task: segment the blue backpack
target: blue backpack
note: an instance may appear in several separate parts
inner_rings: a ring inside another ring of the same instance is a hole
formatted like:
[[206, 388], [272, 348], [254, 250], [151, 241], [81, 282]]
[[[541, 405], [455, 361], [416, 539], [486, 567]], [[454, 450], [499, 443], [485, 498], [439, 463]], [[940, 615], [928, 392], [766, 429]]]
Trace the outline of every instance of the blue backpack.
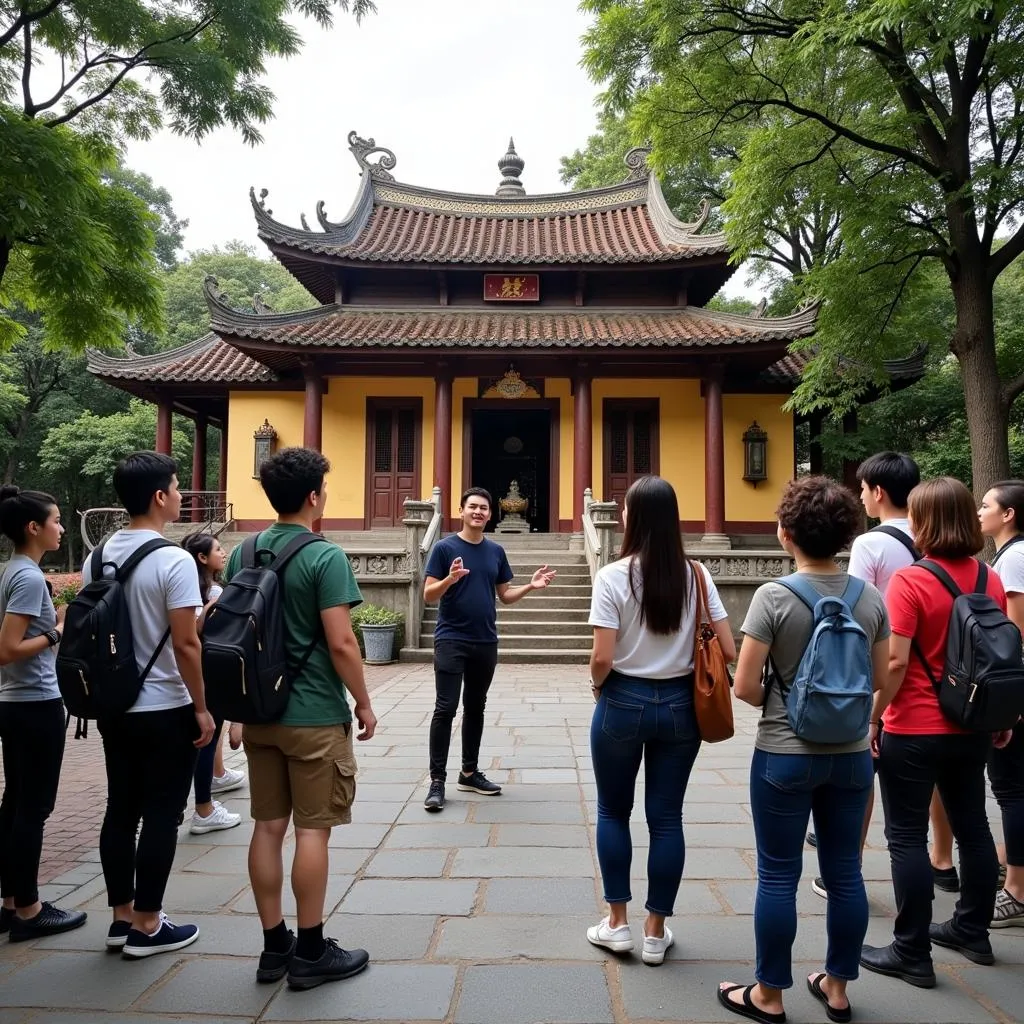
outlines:
[[842, 597], [822, 596], [804, 577], [794, 574], [776, 581], [796, 595], [813, 613], [813, 629], [791, 684], [787, 689], [775, 671], [787, 710], [789, 724], [797, 737], [809, 743], [831, 745], [854, 743], [865, 738], [869, 729], [873, 695], [871, 655], [867, 635], [851, 613], [864, 592], [864, 581], [851, 576]]

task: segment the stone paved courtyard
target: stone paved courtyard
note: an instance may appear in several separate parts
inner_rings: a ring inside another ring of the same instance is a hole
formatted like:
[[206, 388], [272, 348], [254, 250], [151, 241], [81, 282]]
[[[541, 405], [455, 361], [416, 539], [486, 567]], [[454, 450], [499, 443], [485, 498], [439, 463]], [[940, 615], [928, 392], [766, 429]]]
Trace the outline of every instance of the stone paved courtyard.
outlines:
[[[587, 737], [592, 705], [583, 668], [499, 666], [490, 702], [482, 765], [507, 788], [499, 799], [450, 792], [444, 813], [429, 817], [421, 806], [433, 685], [429, 666], [397, 666], [370, 673], [380, 727], [374, 741], [359, 745], [360, 772], [353, 824], [333, 832], [327, 932], [346, 945], [364, 945], [372, 955], [371, 967], [356, 979], [301, 993], [253, 982], [262, 936], [245, 870], [249, 822], [231, 831], [191, 838], [183, 828], [165, 907], [173, 916], [200, 924], [200, 940], [183, 952], [132, 964], [102, 951], [108, 920], [95, 843], [89, 829], [103, 800], [102, 788], [83, 793], [83, 780], [100, 778], [98, 735], [76, 745], [53, 829], [80, 836], [77, 854], [62, 845], [45, 895], [91, 911], [87, 927], [37, 943], [0, 945], [0, 1024], [18, 1022], [154, 1024], [174, 1020], [221, 1022], [326, 1021], [450, 1022], [461, 1024], [716, 1022], [734, 1020], [714, 1000], [718, 980], [751, 981], [755, 855], [746, 781], [756, 715], [742, 712], [734, 741], [702, 749], [692, 778], [685, 811], [688, 857], [673, 927], [678, 941], [663, 968], [647, 967], [635, 956], [618, 959], [587, 944], [583, 931], [601, 911], [593, 843], [594, 789]], [[1024, 1020], [1024, 928], [992, 935], [999, 963], [986, 969], [936, 949], [939, 986], [923, 991], [868, 974], [850, 990], [857, 1021], [963, 1023]], [[801, 975], [818, 966], [823, 955], [825, 901], [813, 894], [814, 852], [808, 849], [798, 906], [802, 918], [795, 948], [797, 984], [786, 1005], [794, 1024], [825, 1020], [820, 1007], [807, 992]], [[873, 912], [867, 940], [884, 944], [890, 933], [893, 904], [881, 826], [876, 822], [864, 863]], [[641, 800], [635, 816], [634, 907], [641, 916], [646, 839]], [[247, 817], [246, 789], [224, 800]], [[948, 915], [952, 898], [939, 893], [935, 915]], [[61, 829], [63, 814], [74, 818], [73, 830]]]

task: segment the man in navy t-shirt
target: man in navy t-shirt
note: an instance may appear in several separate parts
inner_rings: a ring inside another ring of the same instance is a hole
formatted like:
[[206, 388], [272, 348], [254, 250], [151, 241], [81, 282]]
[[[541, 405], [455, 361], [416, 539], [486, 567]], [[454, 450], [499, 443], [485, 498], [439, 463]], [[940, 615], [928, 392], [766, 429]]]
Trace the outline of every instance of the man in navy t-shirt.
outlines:
[[512, 605], [534, 590], [546, 588], [557, 574], [545, 565], [537, 570], [528, 584], [514, 588], [509, 585], [514, 576], [503, 548], [484, 537], [484, 529], [491, 516], [491, 495], [482, 488], [469, 488], [460, 499], [461, 532], [440, 541], [433, 548], [425, 570], [424, 598], [427, 603], [440, 601], [434, 648], [436, 700], [429, 736], [431, 784], [424, 805], [428, 811], [439, 812], [445, 804], [444, 786], [452, 726], [462, 691], [463, 709], [462, 740], [462, 765], [457, 789], [487, 795], [499, 795], [502, 787], [487, 779], [477, 766], [483, 728], [486, 697], [497, 663], [496, 596], [503, 604]]

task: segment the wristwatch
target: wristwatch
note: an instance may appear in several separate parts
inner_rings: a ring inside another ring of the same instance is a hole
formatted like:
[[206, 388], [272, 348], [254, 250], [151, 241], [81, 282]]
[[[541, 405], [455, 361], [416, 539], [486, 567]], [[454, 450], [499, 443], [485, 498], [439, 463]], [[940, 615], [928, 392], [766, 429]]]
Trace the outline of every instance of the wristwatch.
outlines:
[[53, 629], [42, 634], [47, 638], [49, 647], [53, 647], [59, 644], [61, 637], [60, 633], [57, 629]]

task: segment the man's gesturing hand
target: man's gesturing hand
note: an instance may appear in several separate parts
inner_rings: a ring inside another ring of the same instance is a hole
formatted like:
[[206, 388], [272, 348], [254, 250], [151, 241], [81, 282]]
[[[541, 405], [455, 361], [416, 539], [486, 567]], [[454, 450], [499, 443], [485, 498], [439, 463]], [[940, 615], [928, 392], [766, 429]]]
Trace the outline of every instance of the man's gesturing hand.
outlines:
[[537, 590], [546, 588], [553, 581], [557, 574], [556, 570], [551, 570], [547, 565], [543, 565], [534, 573], [531, 581], [531, 585], [533, 589]]
[[460, 580], [469, 574], [470, 570], [463, 567], [463, 559], [457, 556], [451, 564], [449, 572], [449, 578], [453, 583]]

